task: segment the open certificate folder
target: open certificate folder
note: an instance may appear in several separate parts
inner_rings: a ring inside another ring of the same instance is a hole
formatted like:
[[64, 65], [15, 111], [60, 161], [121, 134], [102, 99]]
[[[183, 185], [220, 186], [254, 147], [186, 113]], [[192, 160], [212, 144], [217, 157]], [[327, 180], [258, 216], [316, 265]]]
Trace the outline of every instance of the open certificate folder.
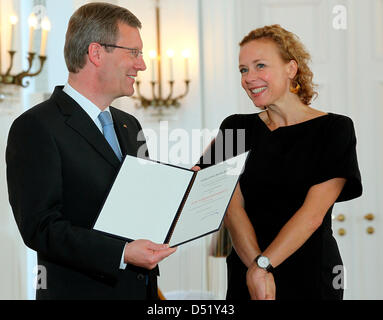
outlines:
[[177, 246], [219, 230], [227, 208], [245, 164], [248, 154], [247, 152], [197, 172], [183, 168], [129, 156], [126, 157], [93, 228], [116, 237], [132, 240], [145, 239], [158, 243], [167, 243], [171, 246]]

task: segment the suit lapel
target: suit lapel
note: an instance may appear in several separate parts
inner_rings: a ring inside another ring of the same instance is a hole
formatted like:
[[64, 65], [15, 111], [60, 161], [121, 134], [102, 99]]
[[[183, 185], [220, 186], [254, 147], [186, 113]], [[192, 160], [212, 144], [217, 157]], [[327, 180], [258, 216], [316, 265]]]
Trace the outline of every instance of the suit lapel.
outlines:
[[119, 168], [121, 164], [107, 141], [89, 116], [73, 99], [66, 94], [59, 87], [55, 89], [52, 97], [59, 106], [63, 114], [67, 116], [66, 124], [81, 135], [104, 159], [117, 169]]

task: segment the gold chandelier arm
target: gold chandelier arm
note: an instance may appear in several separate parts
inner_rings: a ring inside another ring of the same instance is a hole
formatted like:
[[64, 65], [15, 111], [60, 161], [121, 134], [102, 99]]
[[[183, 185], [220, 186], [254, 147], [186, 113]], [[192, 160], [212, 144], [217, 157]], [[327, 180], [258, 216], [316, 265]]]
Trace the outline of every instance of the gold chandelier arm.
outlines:
[[24, 72], [28, 74], [30, 71], [31, 70], [33, 61], [35, 56], [35, 53], [28, 53], [28, 59], [27, 57], [28, 63], [28, 69]]
[[138, 100], [142, 98], [146, 99], [142, 96], [142, 95], [140, 91], [140, 86], [141, 82], [140, 81], [136, 81], [136, 88], [137, 96], [132, 96], [133, 99], [138, 99]]
[[29, 73], [30, 70], [32, 66], [33, 56], [34, 58], [34, 53], [30, 53], [28, 59], [30, 65], [29, 66], [27, 71], [22, 72], [14, 77], [14, 83], [21, 86], [25, 88], [28, 86], [29, 86], [29, 81], [25, 81], [27, 82], [24, 84], [23, 83], [24, 78], [29, 77], [34, 77], [38, 75], [42, 72], [43, 67], [47, 58], [46, 56], [40, 56], [39, 55], [40, 65], [39, 69], [35, 72], [33, 73]]
[[159, 99], [160, 98], [156, 95], [155, 90], [156, 82], [154, 81], [149, 82], [151, 83], [152, 91], [152, 96], [154, 101], [158, 101]]
[[45, 56], [39, 56], [40, 63], [40, 67], [38, 71], [34, 73], [28, 73], [27, 76], [29, 77], [33, 77], [39, 75], [41, 73], [46, 60], [47, 60], [47, 57]]
[[185, 92], [182, 94], [173, 99], [175, 101], [179, 100], [183, 98], [189, 93], [190, 81], [191, 80], [185, 80]]
[[166, 101], [169, 101], [173, 95], [174, 82], [172, 79], [170, 82], [169, 80], [170, 89], [169, 89], [170, 91], [168, 97], [167, 96]]
[[138, 81], [136, 82], [137, 96], [131, 96], [132, 99], [140, 101], [140, 105], [138, 106], [146, 108], [150, 106], [151, 104], [152, 106], [152, 100], [148, 99], [141, 94], [140, 87], [140, 81]]
[[11, 71], [13, 67], [14, 56], [15, 56], [16, 51], [8, 51], [10, 55], [10, 64], [5, 74], [5, 77], [9, 76]]

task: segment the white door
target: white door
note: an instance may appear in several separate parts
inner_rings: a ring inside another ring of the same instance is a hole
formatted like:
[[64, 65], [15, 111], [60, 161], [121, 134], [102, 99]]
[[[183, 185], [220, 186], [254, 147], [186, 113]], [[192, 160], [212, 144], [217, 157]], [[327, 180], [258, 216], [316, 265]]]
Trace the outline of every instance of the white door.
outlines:
[[[313, 106], [324, 111], [349, 115], [354, 121], [358, 142], [357, 149], [364, 190], [363, 196], [350, 202], [336, 204], [333, 213], [333, 229], [344, 261], [346, 272], [342, 273], [338, 270], [334, 270], [334, 283], [345, 285], [345, 299], [383, 299], [383, 276], [379, 270], [383, 265], [383, 251], [378, 245], [382, 243], [383, 215], [383, 151], [382, 144], [383, 128], [383, 0], [354, 1], [312, 0], [240, 0], [239, 5], [239, 40], [252, 29], [269, 24], [279, 24], [298, 35], [312, 55], [312, 69], [314, 73], [314, 80], [318, 85], [319, 98], [313, 102]], [[254, 108], [249, 102], [244, 93], [241, 97], [241, 112], [254, 112]]]
[[[343, 53], [347, 61], [348, 101], [348, 110], [356, 125], [358, 141], [358, 154], [363, 183], [364, 192], [362, 197], [337, 208], [334, 212], [334, 230], [343, 253], [347, 272], [347, 286], [344, 297], [352, 299], [383, 299], [383, 278], [380, 270], [383, 265], [383, 252], [379, 244], [383, 241], [382, 233], [383, 225], [382, 218], [383, 198], [383, 150], [382, 146], [383, 130], [383, 6], [383, 0], [371, 0], [369, 1], [347, 1], [348, 17], [348, 40], [347, 51]], [[345, 217], [344, 221], [337, 220], [342, 212]], [[338, 233], [341, 228], [346, 232], [343, 236]]]

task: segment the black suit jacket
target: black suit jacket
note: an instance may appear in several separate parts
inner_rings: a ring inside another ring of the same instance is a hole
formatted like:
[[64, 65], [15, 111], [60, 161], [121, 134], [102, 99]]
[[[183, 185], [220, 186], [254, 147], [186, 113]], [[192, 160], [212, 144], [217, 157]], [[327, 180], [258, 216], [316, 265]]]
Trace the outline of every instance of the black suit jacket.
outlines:
[[[119, 269], [125, 241], [108, 237], [91, 228], [117, 174], [121, 164], [101, 132], [87, 114], [75, 101], [62, 91], [63, 87], [57, 87], [50, 99], [30, 109], [14, 121], [9, 133], [6, 155], [9, 198], [17, 224], [25, 244], [37, 252], [39, 269], [46, 270], [46, 289], [41, 288], [36, 291], [37, 299], [140, 299], [155, 298], [157, 294], [157, 280], [158, 268], [151, 271], [130, 265], [124, 270]], [[123, 156], [127, 154], [137, 156], [138, 151], [146, 150], [146, 144], [139, 122], [132, 116], [110, 106], [116, 132]], [[149, 280], [146, 286], [147, 275]]]

